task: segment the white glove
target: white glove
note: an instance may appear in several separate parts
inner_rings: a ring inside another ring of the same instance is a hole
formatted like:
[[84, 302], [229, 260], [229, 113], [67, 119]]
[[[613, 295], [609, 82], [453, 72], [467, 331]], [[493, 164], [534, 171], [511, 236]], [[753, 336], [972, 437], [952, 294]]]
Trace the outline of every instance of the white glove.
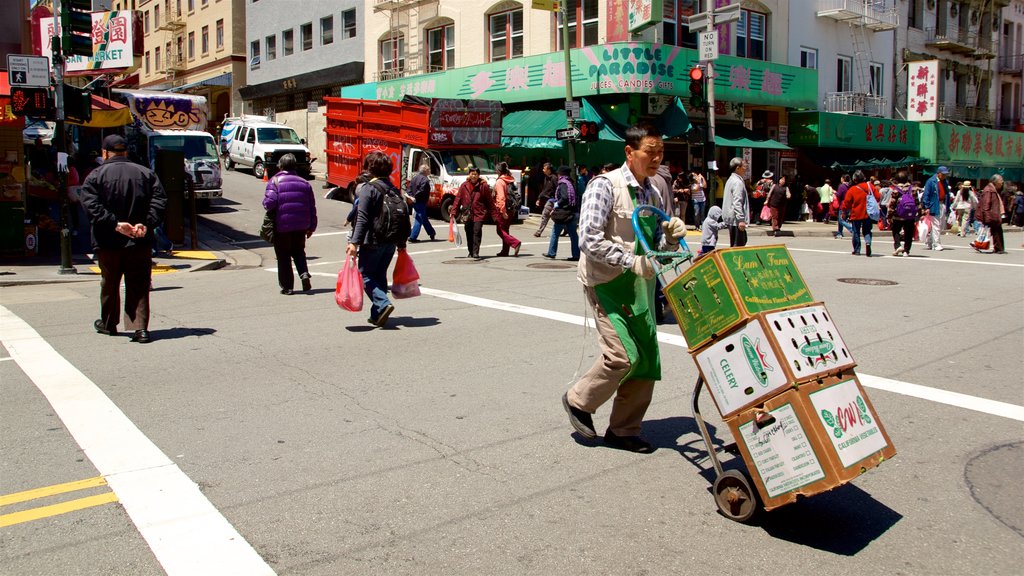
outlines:
[[662, 223], [662, 228], [665, 236], [666, 242], [672, 245], [679, 245], [679, 239], [685, 236], [687, 231], [685, 224], [682, 220], [677, 217], [673, 217]]
[[68, 154], [64, 152], [57, 152], [57, 168], [59, 172], [67, 173], [69, 172], [68, 163]]
[[631, 271], [638, 276], [642, 278], [649, 279], [653, 278], [655, 274], [653, 267], [645, 256], [641, 255], [636, 255], [631, 266]]

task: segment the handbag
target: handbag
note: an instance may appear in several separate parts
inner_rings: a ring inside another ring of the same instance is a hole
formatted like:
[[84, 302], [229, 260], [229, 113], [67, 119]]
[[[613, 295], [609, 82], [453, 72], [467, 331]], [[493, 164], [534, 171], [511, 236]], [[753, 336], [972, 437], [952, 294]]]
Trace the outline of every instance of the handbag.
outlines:
[[393, 273], [391, 290], [395, 298], [409, 298], [421, 295], [418, 282], [419, 276], [411, 257], [406, 250], [399, 251], [395, 267]]
[[273, 244], [275, 229], [275, 212], [271, 211], [266, 211], [259, 233], [260, 238], [264, 240], [268, 243]]
[[555, 222], [561, 224], [565, 224], [570, 222], [576, 213], [570, 208], [556, 207], [552, 212], [550, 218]]
[[335, 296], [337, 305], [345, 309], [354, 312], [362, 311], [363, 305], [363, 283], [361, 275], [356, 264], [355, 257], [347, 255], [343, 268], [339, 271], [337, 279]]
[[760, 214], [760, 220], [765, 221], [770, 220], [771, 216], [771, 212], [770, 208], [767, 204], [762, 207]]

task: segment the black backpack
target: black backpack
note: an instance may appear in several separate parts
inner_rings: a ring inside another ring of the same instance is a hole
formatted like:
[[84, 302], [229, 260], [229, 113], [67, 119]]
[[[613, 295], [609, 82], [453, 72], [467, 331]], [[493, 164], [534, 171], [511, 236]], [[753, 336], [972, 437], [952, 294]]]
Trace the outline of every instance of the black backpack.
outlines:
[[372, 225], [372, 238], [376, 244], [403, 244], [408, 240], [411, 230], [409, 206], [398, 190], [385, 181], [375, 180], [370, 183], [382, 194], [381, 209], [374, 219]]
[[522, 203], [522, 197], [515, 182], [513, 181], [508, 181], [505, 192], [506, 193], [505, 208], [507, 217], [511, 220], [515, 220], [518, 216], [519, 209]]

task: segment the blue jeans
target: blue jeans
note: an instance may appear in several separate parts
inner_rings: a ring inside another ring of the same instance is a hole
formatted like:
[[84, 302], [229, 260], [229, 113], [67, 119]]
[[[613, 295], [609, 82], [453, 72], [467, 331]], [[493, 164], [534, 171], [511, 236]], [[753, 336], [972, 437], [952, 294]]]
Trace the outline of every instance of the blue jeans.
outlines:
[[392, 244], [374, 246], [365, 244], [360, 246], [358, 258], [358, 268], [363, 278], [364, 293], [371, 299], [370, 320], [376, 320], [382, 309], [391, 304], [388, 295], [388, 289], [387, 272], [391, 261], [396, 251], [396, 246]]
[[580, 255], [578, 233], [578, 222], [579, 214], [574, 214], [568, 222], [564, 223], [559, 223], [552, 220], [553, 226], [551, 233], [547, 254], [552, 257], [557, 255], [558, 240], [563, 230], [565, 230], [570, 238], [571, 256], [574, 259], [579, 259]]
[[837, 224], [837, 232], [834, 234], [838, 237], [843, 235], [843, 231], [844, 229], [848, 230], [851, 234], [854, 234], [854, 228], [850, 221], [847, 220], [843, 217], [846, 215], [843, 211], [839, 211], [836, 216]]
[[852, 221], [853, 239], [852, 238], [853, 248], [853, 252], [859, 254], [861, 250], [861, 236], [863, 235], [865, 244], [870, 246], [872, 242], [872, 231], [873, 221], [870, 219], [864, 219], [862, 220], [856, 220]]
[[413, 205], [415, 217], [410, 236], [410, 239], [415, 240], [417, 239], [422, 225], [430, 238], [434, 239], [435, 235], [435, 231], [428, 219], [427, 214], [427, 206], [426, 202], [417, 202]]
[[694, 219], [694, 224], [699, 230], [705, 217], [704, 210], [707, 201], [693, 201]]

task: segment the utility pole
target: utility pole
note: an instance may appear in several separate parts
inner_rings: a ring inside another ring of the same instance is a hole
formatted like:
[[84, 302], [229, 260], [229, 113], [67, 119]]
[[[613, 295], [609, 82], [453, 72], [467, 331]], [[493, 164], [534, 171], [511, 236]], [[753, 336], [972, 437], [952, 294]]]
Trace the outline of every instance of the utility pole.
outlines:
[[[569, 2], [562, 0], [560, 3], [560, 14], [562, 21], [563, 34], [562, 32], [564, 54], [565, 68], [566, 100], [567, 104], [573, 102], [571, 62], [570, 46], [569, 41], [568, 6]], [[566, 140], [569, 166], [572, 173], [572, 177], [575, 178], [576, 170], [576, 165], [574, 145], [574, 139], [571, 138]], [[567, 113], [567, 128], [574, 129], [574, 121]]]
[[[62, 38], [59, 29], [64, 33], [63, 24], [58, 28], [61, 19], [61, 0], [54, 0], [53, 4], [54, 24], [54, 35], [51, 39], [53, 68], [54, 68], [55, 127], [52, 139], [59, 157], [67, 152], [64, 134], [64, 109], [63, 86], [64, 58], [62, 50]], [[60, 264], [58, 274], [78, 274], [72, 263], [70, 220], [70, 209], [67, 193], [67, 172], [58, 168], [58, 181], [57, 185], [60, 204]]]

